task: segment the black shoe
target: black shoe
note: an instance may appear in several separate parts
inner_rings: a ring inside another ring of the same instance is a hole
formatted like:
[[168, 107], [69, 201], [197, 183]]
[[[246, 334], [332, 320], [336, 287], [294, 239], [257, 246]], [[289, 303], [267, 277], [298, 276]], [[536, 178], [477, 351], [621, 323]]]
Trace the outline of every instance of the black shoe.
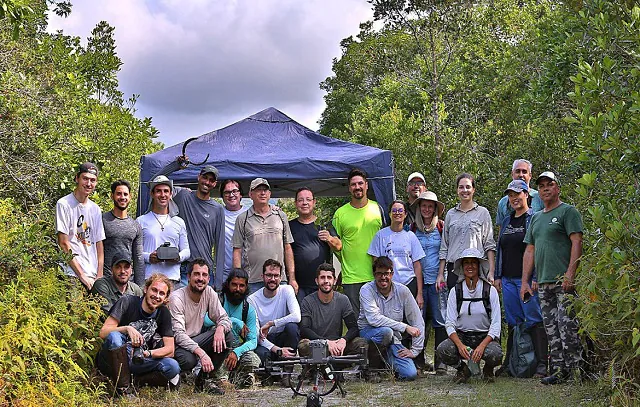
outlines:
[[462, 366], [458, 368], [454, 381], [454, 383], [459, 384], [466, 383], [471, 376], [471, 372], [468, 367], [466, 363], [462, 362]]
[[494, 367], [492, 366], [487, 366], [486, 363], [483, 369], [483, 380], [487, 383], [494, 383], [495, 381]]
[[225, 391], [219, 387], [211, 380], [206, 378], [204, 375], [201, 374], [197, 376], [194, 386], [194, 392], [206, 393], [214, 395], [224, 395]]
[[556, 372], [542, 379], [541, 378], [541, 383], [545, 385], [551, 385], [560, 384], [566, 381], [568, 377], [567, 372], [559, 369], [559, 370], [554, 371]]

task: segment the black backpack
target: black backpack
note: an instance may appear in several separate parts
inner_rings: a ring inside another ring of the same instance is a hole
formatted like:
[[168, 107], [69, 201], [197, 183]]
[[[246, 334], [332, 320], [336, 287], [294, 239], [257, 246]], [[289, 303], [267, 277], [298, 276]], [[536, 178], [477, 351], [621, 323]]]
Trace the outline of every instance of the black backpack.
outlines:
[[[247, 323], [247, 319], [249, 307], [249, 304], [245, 297], [243, 301], [242, 316], [242, 320], [245, 324]], [[221, 304], [224, 308], [225, 299], [225, 296], [226, 295], [222, 294], [219, 296]]]
[[537, 366], [537, 360], [533, 343], [532, 338], [525, 328], [526, 324], [524, 322], [515, 326], [513, 332], [513, 340], [509, 359], [507, 362], [509, 371], [514, 377], [523, 378], [531, 378], [535, 373]]
[[[491, 284], [485, 280], [481, 280], [483, 281], [482, 298], [463, 298], [463, 289], [462, 285], [464, 280], [456, 283], [455, 287], [456, 289], [456, 296], [457, 310], [459, 315], [460, 313], [463, 301], [475, 302], [482, 301], [486, 312], [488, 316], [489, 320], [491, 320], [491, 311], [490, 294]], [[470, 303], [469, 305], [469, 316], [470, 314]]]

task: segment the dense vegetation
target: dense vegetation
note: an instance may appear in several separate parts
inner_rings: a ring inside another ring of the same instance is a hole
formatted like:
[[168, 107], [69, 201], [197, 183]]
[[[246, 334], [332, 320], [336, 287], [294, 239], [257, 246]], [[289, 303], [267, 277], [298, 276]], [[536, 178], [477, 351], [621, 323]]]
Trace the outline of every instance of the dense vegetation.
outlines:
[[[394, 151], [398, 192], [403, 193], [407, 174], [420, 169], [427, 177], [429, 185], [449, 207], [455, 202], [454, 176], [464, 170], [478, 176], [477, 199], [492, 211], [509, 178], [510, 163], [521, 156], [532, 160], [535, 174], [550, 168], [562, 177], [562, 199], [578, 206], [586, 222], [585, 251], [579, 276], [578, 310], [584, 332], [595, 341], [603, 386], [615, 404], [630, 404], [640, 385], [640, 308], [639, 299], [640, 231], [639, 185], [640, 161], [640, 8], [634, 1], [576, 0], [496, 0], [490, 1], [371, 0], [376, 22], [362, 23], [359, 36], [342, 40], [343, 55], [333, 63], [334, 75], [322, 82], [327, 105], [320, 122], [323, 134]], [[80, 293], [68, 292], [58, 278], [57, 262], [63, 261], [53, 239], [54, 202], [73, 188], [73, 167], [86, 159], [96, 162], [102, 170], [94, 200], [108, 209], [108, 181], [122, 177], [136, 182], [139, 157], [160, 148], [151, 120], [134, 118], [135, 94], [127, 99], [118, 89], [117, 74], [122, 63], [117, 55], [112, 26], [99, 22], [84, 47], [78, 38], [46, 33], [46, 9], [51, 8], [63, 15], [70, 12], [70, 2], [0, 0], [0, 255], [0, 401], [16, 405], [57, 404], [91, 405], [104, 390], [92, 383], [90, 365], [96, 349], [97, 306]]]

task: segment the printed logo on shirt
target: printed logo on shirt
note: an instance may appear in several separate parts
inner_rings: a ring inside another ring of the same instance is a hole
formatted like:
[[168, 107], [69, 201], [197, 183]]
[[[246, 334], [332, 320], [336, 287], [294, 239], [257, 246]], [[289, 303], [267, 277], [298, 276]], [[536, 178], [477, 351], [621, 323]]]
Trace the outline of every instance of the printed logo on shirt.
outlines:
[[549, 224], [552, 225], [552, 224], [556, 224], [558, 223], [558, 219], [557, 217], [553, 217], [550, 222]]
[[76, 226], [76, 235], [75, 233], [76, 238], [82, 245], [89, 246], [92, 244], [90, 240], [91, 233], [91, 229], [87, 222], [84, 219], [84, 215], [80, 215], [77, 221]]

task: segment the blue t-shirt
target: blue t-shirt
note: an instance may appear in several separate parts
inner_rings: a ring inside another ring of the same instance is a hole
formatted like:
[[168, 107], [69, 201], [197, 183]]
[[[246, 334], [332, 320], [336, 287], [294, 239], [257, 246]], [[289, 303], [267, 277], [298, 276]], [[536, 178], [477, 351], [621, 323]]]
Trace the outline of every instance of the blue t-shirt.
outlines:
[[413, 262], [421, 260], [425, 255], [421, 245], [414, 233], [409, 231], [403, 230], [399, 232], [394, 232], [389, 227], [385, 227], [376, 233], [370, 245], [367, 253], [372, 256], [376, 257], [387, 256], [392, 260], [394, 269], [393, 281], [402, 284], [407, 285], [415, 276]]
[[422, 267], [423, 281], [424, 284], [435, 284], [438, 273], [439, 265], [439, 251], [441, 243], [441, 235], [437, 228], [432, 231], [427, 233], [417, 230], [415, 234], [425, 254], [425, 256], [420, 261]]

